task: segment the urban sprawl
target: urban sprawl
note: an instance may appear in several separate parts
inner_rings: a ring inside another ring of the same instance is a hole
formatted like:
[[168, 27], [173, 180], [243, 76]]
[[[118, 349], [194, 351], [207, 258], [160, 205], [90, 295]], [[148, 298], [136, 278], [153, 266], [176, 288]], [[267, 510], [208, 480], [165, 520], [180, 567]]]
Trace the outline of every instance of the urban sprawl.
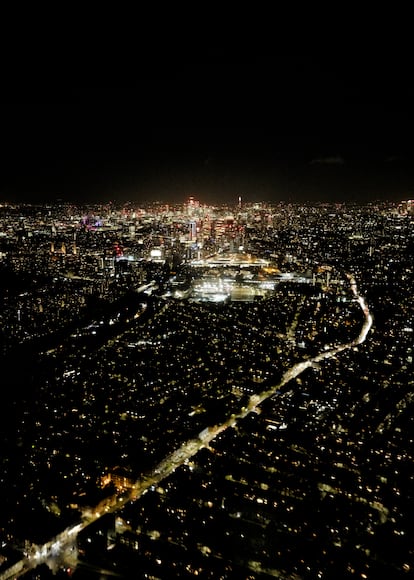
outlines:
[[239, 196], [233, 205], [210, 206], [192, 197], [180, 204], [0, 204], [0, 349], [2, 376], [1, 437], [0, 578], [88, 577], [254, 579], [410, 578], [414, 570], [414, 391], [413, 372], [414, 202], [328, 203], [249, 203]]

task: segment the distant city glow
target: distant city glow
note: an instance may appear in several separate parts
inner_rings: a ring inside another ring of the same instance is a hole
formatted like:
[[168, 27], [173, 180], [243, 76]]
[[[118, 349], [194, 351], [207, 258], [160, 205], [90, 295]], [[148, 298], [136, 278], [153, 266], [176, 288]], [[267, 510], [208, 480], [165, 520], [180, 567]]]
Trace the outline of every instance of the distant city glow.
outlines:
[[[32, 206], [4, 204], [0, 207], [0, 276], [3, 456], [1, 486], [3, 501], [0, 512], [0, 579], [42, 573], [41, 565], [55, 575], [84, 565], [86, 574], [129, 576], [132, 569], [147, 577], [280, 575], [294, 577], [372, 575], [385, 571], [391, 577], [410, 570], [410, 515], [414, 507], [408, 488], [414, 439], [410, 436], [414, 315], [412, 298], [414, 221], [407, 202], [360, 204], [314, 204], [249, 202], [247, 192], [228, 205], [208, 206], [197, 193], [176, 203], [75, 205]], [[297, 558], [297, 546], [309, 547]]]

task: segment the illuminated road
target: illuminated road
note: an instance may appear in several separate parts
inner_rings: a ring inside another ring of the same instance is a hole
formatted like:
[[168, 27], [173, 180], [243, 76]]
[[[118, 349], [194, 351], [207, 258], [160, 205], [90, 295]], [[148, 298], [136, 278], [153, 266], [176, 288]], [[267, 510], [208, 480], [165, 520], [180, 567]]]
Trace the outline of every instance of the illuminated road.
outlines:
[[75, 567], [77, 556], [76, 539], [78, 534], [92, 523], [109, 513], [114, 513], [130, 502], [138, 500], [151, 486], [156, 485], [171, 474], [204, 447], [208, 447], [210, 442], [219, 434], [236, 424], [237, 420], [242, 419], [252, 412], [256, 411], [258, 406], [267, 399], [275, 395], [281, 388], [308, 368], [326, 359], [334, 357], [342, 351], [356, 346], [364, 342], [372, 326], [373, 320], [365, 300], [358, 294], [356, 282], [353, 276], [347, 275], [355, 301], [359, 304], [364, 315], [364, 322], [357, 338], [350, 342], [326, 350], [312, 358], [295, 364], [284, 373], [280, 382], [259, 394], [250, 396], [248, 407], [244, 407], [221, 424], [206, 428], [197, 437], [186, 442], [171, 454], [162, 460], [152, 471], [139, 478], [132, 487], [125, 491], [120, 492], [102, 501], [94, 508], [85, 509], [80, 522], [68, 528], [42, 546], [33, 546], [27, 556], [16, 563], [0, 575], [0, 580], [7, 580], [18, 577], [45, 562], [55, 572], [64, 565]]

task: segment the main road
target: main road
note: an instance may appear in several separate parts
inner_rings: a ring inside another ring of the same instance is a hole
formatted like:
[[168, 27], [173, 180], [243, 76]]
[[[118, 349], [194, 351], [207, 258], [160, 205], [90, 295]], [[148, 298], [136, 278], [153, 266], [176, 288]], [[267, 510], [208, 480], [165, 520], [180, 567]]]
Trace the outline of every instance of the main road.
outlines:
[[255, 411], [262, 402], [273, 396], [287, 383], [298, 376], [305, 370], [326, 359], [334, 357], [343, 351], [361, 344], [365, 341], [373, 323], [373, 319], [365, 300], [358, 293], [356, 282], [354, 277], [348, 273], [348, 278], [355, 301], [359, 304], [364, 316], [364, 321], [359, 334], [354, 340], [328, 349], [313, 357], [295, 364], [285, 372], [279, 383], [256, 395], [252, 395], [249, 400], [248, 405], [232, 415], [223, 423], [206, 428], [195, 438], [184, 443], [171, 454], [164, 458], [154, 469], [140, 477], [128, 490], [117, 493], [102, 501], [95, 507], [84, 510], [81, 521], [67, 528], [55, 537], [41, 546], [34, 545], [27, 555], [0, 575], [0, 580], [7, 580], [18, 577], [45, 562], [54, 572], [64, 565], [76, 565], [77, 552], [76, 547], [76, 536], [92, 523], [109, 513], [113, 513], [120, 510], [127, 503], [138, 500], [146, 491], [150, 487], [157, 484], [167, 477], [204, 447], [208, 447], [211, 441], [228, 428], [234, 426], [239, 419], [243, 419], [250, 413]]

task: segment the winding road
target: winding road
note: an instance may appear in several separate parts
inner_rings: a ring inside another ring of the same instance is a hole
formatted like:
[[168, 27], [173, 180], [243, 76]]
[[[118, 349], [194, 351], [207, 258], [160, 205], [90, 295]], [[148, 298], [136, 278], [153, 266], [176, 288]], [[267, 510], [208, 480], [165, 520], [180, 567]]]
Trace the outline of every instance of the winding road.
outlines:
[[138, 500], [146, 491], [150, 487], [157, 484], [167, 477], [204, 447], [208, 447], [211, 441], [228, 428], [234, 426], [238, 420], [245, 418], [250, 412], [255, 412], [261, 403], [276, 394], [281, 388], [308, 368], [326, 359], [334, 357], [341, 352], [361, 344], [365, 341], [373, 323], [373, 318], [363, 297], [359, 296], [355, 279], [351, 274], [346, 274], [355, 300], [360, 306], [364, 316], [364, 321], [359, 334], [353, 341], [327, 349], [314, 357], [295, 364], [284, 373], [280, 382], [259, 394], [251, 396], [248, 404], [221, 424], [206, 428], [196, 437], [184, 443], [171, 454], [164, 458], [153, 470], [139, 478], [128, 490], [115, 494], [101, 502], [96, 507], [84, 510], [81, 521], [67, 528], [42, 546], [33, 546], [28, 555], [17, 562], [0, 575], [0, 580], [7, 580], [18, 577], [45, 562], [54, 573], [64, 565], [75, 566], [77, 555], [76, 541], [77, 535], [92, 523], [96, 521], [106, 514], [118, 511], [127, 503]]

